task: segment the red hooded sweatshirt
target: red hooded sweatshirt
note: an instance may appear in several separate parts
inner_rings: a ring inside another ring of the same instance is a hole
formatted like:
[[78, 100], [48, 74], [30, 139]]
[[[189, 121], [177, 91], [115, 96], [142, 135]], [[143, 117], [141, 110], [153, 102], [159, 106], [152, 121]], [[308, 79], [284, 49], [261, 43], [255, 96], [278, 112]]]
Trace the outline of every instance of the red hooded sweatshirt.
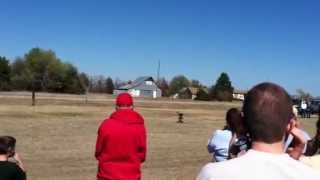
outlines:
[[97, 173], [98, 180], [141, 180], [141, 163], [145, 162], [146, 154], [146, 131], [144, 125], [144, 120], [141, 115], [134, 111], [129, 109], [123, 110], [118, 110], [111, 115], [108, 119], [104, 120], [100, 126], [97, 139], [95, 156], [99, 162], [98, 169], [98, 175]]

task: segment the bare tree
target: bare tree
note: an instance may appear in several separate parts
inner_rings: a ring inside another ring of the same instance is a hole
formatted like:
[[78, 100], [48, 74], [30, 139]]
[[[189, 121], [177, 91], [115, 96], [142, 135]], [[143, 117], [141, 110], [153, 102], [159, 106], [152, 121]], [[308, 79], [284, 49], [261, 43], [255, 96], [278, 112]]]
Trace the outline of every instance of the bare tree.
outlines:
[[303, 100], [309, 101], [314, 97], [309, 93], [307, 92], [300, 88], [301, 89], [297, 89], [297, 93], [299, 98]]
[[84, 73], [81, 73], [79, 76], [79, 80], [84, 90], [85, 88], [85, 94], [84, 92], [85, 100], [86, 105], [88, 102], [88, 97], [90, 86], [90, 81], [88, 75]]

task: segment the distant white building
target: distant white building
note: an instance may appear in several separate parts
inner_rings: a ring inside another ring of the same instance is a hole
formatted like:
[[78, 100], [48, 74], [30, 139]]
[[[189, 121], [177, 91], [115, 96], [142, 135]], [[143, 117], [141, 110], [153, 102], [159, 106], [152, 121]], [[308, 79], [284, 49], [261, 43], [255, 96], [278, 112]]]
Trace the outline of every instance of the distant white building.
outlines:
[[247, 93], [247, 91], [235, 90], [234, 89], [233, 95], [233, 99], [236, 100], [244, 101], [245, 97]]
[[136, 80], [129, 84], [127, 84], [118, 88], [119, 89], [114, 90], [114, 94], [117, 95], [123, 92], [127, 92], [131, 94], [134, 97], [143, 97], [158, 98], [162, 96], [162, 92], [161, 91], [156, 84], [153, 78], [149, 76], [143, 76], [145, 77], [140, 77], [136, 79]]

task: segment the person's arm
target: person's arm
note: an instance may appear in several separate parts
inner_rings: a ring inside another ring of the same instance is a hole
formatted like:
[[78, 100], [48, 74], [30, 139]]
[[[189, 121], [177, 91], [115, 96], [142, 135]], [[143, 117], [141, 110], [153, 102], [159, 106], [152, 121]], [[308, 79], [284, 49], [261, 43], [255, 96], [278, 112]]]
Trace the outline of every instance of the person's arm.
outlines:
[[307, 156], [312, 156], [316, 154], [320, 148], [320, 130], [318, 130], [316, 136], [307, 143], [307, 148], [305, 154]]
[[15, 180], [26, 180], [26, 172], [23, 170], [18, 166], [17, 165]]
[[16, 164], [20, 167], [22, 171], [26, 172], [26, 169], [21, 159], [20, 155], [16, 152], [13, 158], [18, 162]]
[[98, 131], [98, 133], [96, 143], [95, 154], [95, 158], [98, 160], [100, 156], [103, 149], [104, 143], [105, 143], [105, 139], [103, 133], [101, 129], [101, 126]]
[[233, 132], [232, 137], [229, 143], [228, 154], [228, 159], [232, 159], [236, 157], [237, 152], [235, 144], [237, 137], [236, 133], [234, 133]]
[[140, 161], [143, 162], [145, 162], [146, 158], [147, 146], [147, 134], [146, 129], [144, 126], [141, 128], [141, 132], [140, 132], [141, 134], [139, 136], [138, 152], [140, 157]]
[[212, 135], [211, 136], [208, 141], [207, 148], [207, 149], [210, 154], [215, 152], [216, 147], [214, 143], [213, 144], [213, 139], [215, 135], [215, 133]]
[[295, 127], [293, 127], [290, 132], [290, 133], [293, 137], [292, 147], [290, 147], [287, 149], [287, 153], [294, 159], [299, 160], [301, 156], [303, 153], [306, 143], [305, 137], [304, 136], [301, 130]]

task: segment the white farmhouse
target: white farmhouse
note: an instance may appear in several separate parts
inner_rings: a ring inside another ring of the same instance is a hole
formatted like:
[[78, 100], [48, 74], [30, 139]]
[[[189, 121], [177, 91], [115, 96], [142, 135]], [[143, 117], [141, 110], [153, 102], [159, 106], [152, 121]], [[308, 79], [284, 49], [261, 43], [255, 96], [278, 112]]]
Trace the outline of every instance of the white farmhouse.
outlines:
[[161, 97], [162, 92], [161, 91], [156, 84], [153, 78], [149, 76], [143, 76], [145, 77], [140, 77], [131, 83], [120, 87], [114, 91], [114, 94], [117, 95], [123, 92], [127, 92], [131, 94], [134, 97], [145, 97], [156, 98]]

